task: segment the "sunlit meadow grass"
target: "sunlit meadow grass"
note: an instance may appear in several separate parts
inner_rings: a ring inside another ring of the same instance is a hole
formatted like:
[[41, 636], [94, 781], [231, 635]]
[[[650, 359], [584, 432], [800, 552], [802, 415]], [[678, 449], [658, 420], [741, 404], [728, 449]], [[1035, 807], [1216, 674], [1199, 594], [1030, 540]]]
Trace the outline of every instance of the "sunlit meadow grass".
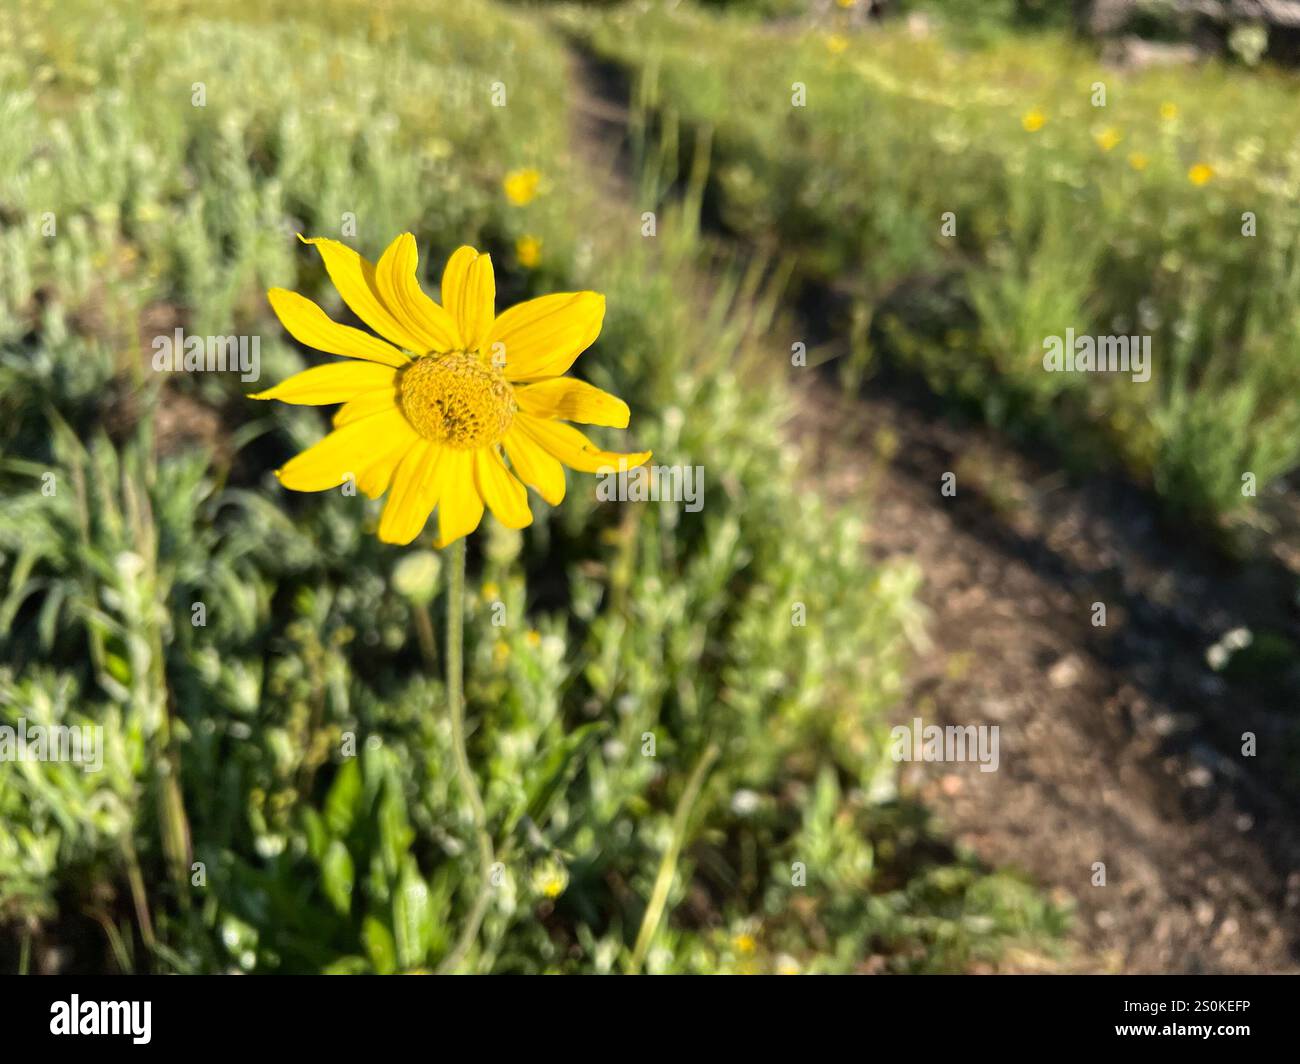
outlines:
[[[475, 542], [466, 628], [470, 747], [503, 870], [469, 969], [514, 971], [806, 971], [851, 969], [869, 955], [898, 970], [953, 970], [998, 961], [1009, 941], [1044, 949], [1064, 916], [1020, 880], [935, 854], [922, 810], [899, 800], [882, 724], [901, 692], [917, 572], [865, 562], [859, 524], [804, 497], [781, 433], [785, 399], [768, 376], [746, 373], [772, 307], [729, 273], [703, 301], [692, 219], [663, 210], [659, 240], [639, 237], [640, 211], [602, 202], [569, 151], [565, 52], [535, 17], [484, 4], [228, 2], [112, 4], [19, 2], [0, 39], [0, 651], [0, 717], [102, 724], [108, 749], [101, 774], [53, 763], [0, 764], [0, 952], [9, 970], [422, 972], [445, 958], [479, 887], [471, 829], [453, 777], [429, 610], [443, 576], [434, 556], [379, 544], [371, 533], [379, 511], [357, 495], [287, 496], [266, 471], [325, 432], [321, 412], [248, 404], [242, 396], [316, 360], [284, 338], [263, 298], [273, 284], [306, 292], [340, 315], [323, 274], [291, 234], [340, 233], [373, 258], [391, 234], [411, 228], [428, 264], [467, 240], [494, 251], [501, 291], [513, 299], [566, 287], [602, 290], [610, 308], [599, 343], [582, 368], [595, 384], [635, 398], [633, 444], [708, 472], [705, 507], [602, 505], [570, 480], [571, 499], [521, 535], [496, 528]], [[263, 383], [242, 384], [234, 374], [162, 375], [150, 370], [148, 341], [179, 325], [194, 333], [260, 335]], [[637, 957], [632, 950], [662, 866], [667, 877], [666, 913]], [[533, 198], [506, 195], [507, 175], [532, 168], [540, 175]], [[703, 788], [673, 817], [697, 765]], [[491, 106], [493, 83], [506, 85], [507, 107]], [[807, 886], [792, 885], [794, 862], [807, 865]]]
[[[1176, 512], [1207, 518], [1251, 510], [1242, 475], [1252, 474], [1259, 489], [1300, 465], [1300, 228], [1294, 206], [1300, 187], [1295, 77], [1212, 65], [1136, 73], [1103, 67], [1087, 47], [1058, 35], [993, 37], [975, 48], [957, 47], [939, 25], [919, 36], [899, 21], [863, 32], [831, 19], [820, 28], [792, 27], [650, 3], [592, 18], [572, 7], [559, 17], [604, 55], [628, 67], [637, 98], [652, 116], [714, 131], [714, 199], [719, 217], [735, 234], [797, 255], [800, 276], [811, 285], [832, 285], [853, 304], [844, 321], [862, 325], [845, 366], [852, 386], [883, 352], [923, 372], [934, 388], [969, 402], [987, 419], [1045, 441], [1082, 466], [1120, 467], [1157, 490]], [[1152, 380], [1043, 372], [1043, 340], [1070, 327], [1079, 335], [1150, 334], [1154, 353]], [[795, 86], [805, 86], [806, 105], [793, 106]]]

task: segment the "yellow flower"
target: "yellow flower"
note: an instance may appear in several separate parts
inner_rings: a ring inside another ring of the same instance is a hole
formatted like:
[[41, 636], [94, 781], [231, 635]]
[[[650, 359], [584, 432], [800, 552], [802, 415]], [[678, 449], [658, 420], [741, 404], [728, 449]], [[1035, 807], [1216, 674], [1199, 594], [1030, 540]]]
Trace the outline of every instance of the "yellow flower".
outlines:
[[1178, 116], [1179, 110], [1176, 104], [1167, 101], [1160, 104], [1159, 114], [1162, 119], [1170, 122], [1175, 120]]
[[482, 585], [481, 592], [484, 601], [492, 602], [500, 599], [500, 587], [494, 582], [488, 582]]
[[1202, 186], [1209, 182], [1214, 176], [1214, 171], [1210, 166], [1203, 163], [1197, 163], [1188, 170], [1188, 178], [1190, 182], [1197, 186]]
[[529, 647], [534, 648], [540, 646], [542, 639], [541, 635], [537, 630], [533, 629], [528, 631], [525, 636], [525, 642]]
[[523, 267], [529, 269], [535, 268], [540, 261], [541, 247], [541, 240], [529, 235], [523, 235], [516, 242], [516, 254], [519, 264]]
[[1037, 132], [1043, 127], [1046, 122], [1046, 115], [1040, 110], [1036, 108], [1023, 115], [1021, 121], [1022, 127], [1028, 132]]
[[733, 945], [737, 952], [744, 954], [750, 954], [754, 952], [757, 945], [756, 941], [752, 935], [746, 932], [743, 932], [733, 937]]
[[1103, 152], [1109, 152], [1123, 140], [1122, 136], [1119, 132], [1112, 128], [1107, 128], [1093, 136], [1096, 142]]
[[1149, 159], [1146, 154], [1139, 152], [1132, 152], [1128, 157], [1128, 163], [1135, 171], [1142, 171], [1146, 169], [1149, 163]]
[[517, 206], [525, 206], [535, 198], [540, 181], [540, 173], [534, 169], [522, 169], [513, 171], [507, 174], [503, 181], [503, 188], [506, 196], [511, 203]]
[[855, 6], [858, 0], [837, 0], [838, 6], [844, 9], [849, 9]]
[[569, 875], [567, 869], [560, 863], [553, 859], [545, 859], [532, 873], [532, 886], [536, 892], [550, 899], [554, 899], [560, 896], [567, 888], [569, 881]]
[[837, 55], [842, 53], [847, 49], [849, 42], [845, 36], [838, 34], [832, 34], [827, 37], [825, 42], [828, 50], [832, 55]]
[[592, 291], [541, 296], [495, 315], [495, 281], [490, 257], [464, 245], [451, 256], [442, 275], [441, 306], [420, 290], [415, 238], [407, 232], [396, 238], [374, 265], [340, 242], [325, 238], [303, 239], [319, 251], [331, 280], [350, 309], [384, 339], [331, 320], [315, 303], [287, 289], [270, 289], [268, 299], [283, 325], [298, 342], [348, 359], [312, 368], [252, 397], [306, 405], [344, 404], [333, 419], [334, 431], [277, 471], [282, 486], [294, 491], [325, 491], [350, 481], [372, 500], [388, 492], [378, 531], [381, 541], [406, 545], [419, 534], [436, 506], [440, 548], [477, 529], [486, 505], [504, 526], [517, 529], [532, 523], [525, 483], [555, 506], [565, 494], [564, 466], [586, 472], [645, 463], [651, 453], [619, 454], [598, 449], [582, 432], [560, 420], [625, 428], [630, 414], [624, 401], [576, 379], [562, 376], [601, 332], [605, 297]]

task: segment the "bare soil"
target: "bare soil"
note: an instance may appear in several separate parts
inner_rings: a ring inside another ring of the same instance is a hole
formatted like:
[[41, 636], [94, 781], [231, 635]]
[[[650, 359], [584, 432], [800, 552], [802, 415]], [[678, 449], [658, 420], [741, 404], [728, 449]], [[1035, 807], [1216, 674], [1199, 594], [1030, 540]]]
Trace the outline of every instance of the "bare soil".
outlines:
[[[1206, 549], [1175, 541], [1140, 492], [1105, 479], [1079, 485], [1042, 468], [984, 427], [955, 425], [941, 414], [869, 387], [863, 397], [846, 397], [834, 386], [819, 380], [806, 388], [792, 431], [827, 496], [870, 514], [867, 548], [878, 558], [907, 558], [922, 567], [931, 645], [917, 659], [901, 721], [1000, 727], [1000, 768], [987, 774], [974, 764], [914, 764], [903, 780], [989, 866], [1011, 866], [1076, 901], [1077, 970], [1112, 972], [1296, 972], [1300, 879], [1294, 800], [1271, 777], [1288, 759], [1241, 756], [1240, 733], [1251, 731], [1265, 747], [1295, 734], [1295, 688], [1238, 690], [1207, 665], [1204, 653], [1217, 636], [1281, 605], [1255, 585], [1261, 574], [1235, 569]], [[956, 495], [940, 491], [946, 472], [956, 472]], [[1106, 605], [1106, 626], [1092, 625], [1097, 601]], [[1093, 885], [1095, 862], [1105, 864], [1105, 886]]]

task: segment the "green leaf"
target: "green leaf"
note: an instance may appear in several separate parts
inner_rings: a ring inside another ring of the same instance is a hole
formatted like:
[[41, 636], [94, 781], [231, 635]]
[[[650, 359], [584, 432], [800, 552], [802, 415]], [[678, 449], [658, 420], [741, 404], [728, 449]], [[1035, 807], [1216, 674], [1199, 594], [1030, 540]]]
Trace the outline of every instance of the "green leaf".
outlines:
[[365, 918], [362, 928], [362, 939], [372, 966], [378, 974], [393, 974], [397, 970], [395, 942], [389, 928], [381, 921], [372, 915]]
[[322, 883], [326, 896], [339, 914], [346, 916], [350, 913], [354, 882], [354, 866], [352, 857], [343, 841], [336, 839], [330, 843], [322, 865]]
[[131, 666], [123, 657], [109, 651], [105, 657], [106, 668], [110, 676], [124, 684], [129, 684], [132, 676]]
[[393, 898], [394, 922], [398, 960], [403, 969], [413, 969], [425, 960], [433, 938], [433, 922], [430, 889], [420, 875], [414, 859], [409, 857], [404, 862], [401, 882]]
[[360, 770], [355, 759], [350, 759], [343, 764], [330, 788], [325, 804], [325, 818], [331, 834], [339, 838], [347, 834], [361, 811], [362, 799], [362, 783]]
[[399, 782], [392, 776], [385, 787], [378, 811], [380, 847], [386, 872], [395, 879], [398, 874], [404, 858], [414, 837], [414, 831], [410, 826], [406, 803]]
[[319, 863], [323, 862], [330, 840], [325, 823], [320, 814], [314, 808], [305, 808], [303, 812], [303, 829], [309, 854]]

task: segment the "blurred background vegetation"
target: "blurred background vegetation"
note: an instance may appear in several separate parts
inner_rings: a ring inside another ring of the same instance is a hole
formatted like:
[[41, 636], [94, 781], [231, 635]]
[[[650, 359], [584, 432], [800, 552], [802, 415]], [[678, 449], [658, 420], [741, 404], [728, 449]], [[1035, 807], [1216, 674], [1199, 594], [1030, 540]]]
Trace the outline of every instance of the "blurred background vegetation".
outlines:
[[[658, 876], [672, 885], [643, 968], [656, 972], [963, 971], [1059, 961], [1069, 906], [953, 848], [899, 788], [886, 733], [924, 627], [915, 566], [872, 563], [861, 548], [862, 520], [811, 495], [782, 436], [791, 397], [765, 337], [781, 308], [816, 287], [834, 294], [825, 327], [854, 337], [840, 379], [855, 389], [887, 348], [947, 397], [1084, 465], [1113, 462], [1208, 529], [1251, 518], [1240, 472], [1275, 486], [1300, 463], [1300, 283], [1293, 81], [1237, 62], [1116, 74], [1049, 4], [898, 3], [861, 47], [868, 6], [787, 2], [567, 6], [394, 0], [14, 1], [0, 33], [0, 717], [104, 727], [105, 770], [53, 763], [0, 763], [0, 958], [6, 971], [383, 972], [432, 970], [446, 956], [479, 889], [471, 821], [454, 781], [437, 648], [441, 565], [426, 536], [409, 550], [376, 542], [377, 509], [361, 497], [282, 493], [270, 471], [327, 430], [320, 410], [248, 402], [237, 374], [158, 374], [149, 367], [152, 338], [173, 333], [260, 335], [263, 386], [322, 359], [288, 339], [264, 300], [268, 286], [292, 287], [346, 317], [323, 272], [292, 234], [335, 236], [355, 216], [354, 246], [373, 259], [403, 229], [416, 233], [428, 281], [464, 241], [493, 252], [500, 306], [552, 290], [594, 287], [609, 300], [604, 333], [576, 370], [633, 405], [626, 446], [707, 470], [705, 507], [597, 505], [588, 481], [520, 536], [488, 522], [471, 543], [468, 669], [471, 747], [503, 871], [468, 970], [599, 973], [627, 968]], [[635, 204], [620, 201], [574, 139], [572, 41], [610, 62], [632, 88]], [[1041, 373], [1041, 338], [1070, 324], [1078, 333], [1149, 331], [1166, 361], [1147, 386]], [[519, 168], [540, 173], [537, 198], [513, 204], [502, 181]], [[702, 218], [733, 238], [729, 254], [701, 237]], [[819, 106], [791, 112], [795, 80]], [[656, 239], [641, 236], [643, 209], [659, 213]], [[956, 212], [957, 239], [939, 237], [942, 212]], [[1241, 237], [1241, 211], [1257, 212], [1258, 236]], [[1096, 80], [1111, 93], [1104, 111], [1088, 103]]]
[[[687, 6], [633, 5], [595, 21], [574, 9], [571, 24], [603, 54], [631, 68], [646, 106], [714, 131], [713, 207], [727, 227], [754, 242], [797, 251], [803, 283], [835, 286], [843, 297], [842, 323], [857, 331], [845, 374], [854, 381], [883, 350], [920, 371], [931, 386], [991, 421], [1054, 448], [1067, 464], [1113, 464], [1159, 493], [1172, 513], [1210, 522], [1248, 517], [1242, 474], [1251, 471], [1260, 490], [1300, 465], [1300, 226], [1292, 206], [1300, 190], [1300, 156], [1292, 124], [1297, 88], [1291, 75], [1249, 72], [1239, 64], [1120, 66], [1101, 64], [1093, 42], [1061, 31], [1007, 30], [1067, 21], [1069, 4], [899, 4], [922, 19], [897, 19], [855, 38], [861, 4], [834, 5], [830, 19], [796, 32], [743, 16], [724, 20]], [[1042, 341], [1067, 325], [1078, 335], [1150, 335], [1161, 366], [1149, 383], [1135, 387], [1126, 375], [1044, 374]], [[791, 107], [791, 87], [798, 81], [816, 106]], [[940, 229], [950, 211], [955, 236]]]

